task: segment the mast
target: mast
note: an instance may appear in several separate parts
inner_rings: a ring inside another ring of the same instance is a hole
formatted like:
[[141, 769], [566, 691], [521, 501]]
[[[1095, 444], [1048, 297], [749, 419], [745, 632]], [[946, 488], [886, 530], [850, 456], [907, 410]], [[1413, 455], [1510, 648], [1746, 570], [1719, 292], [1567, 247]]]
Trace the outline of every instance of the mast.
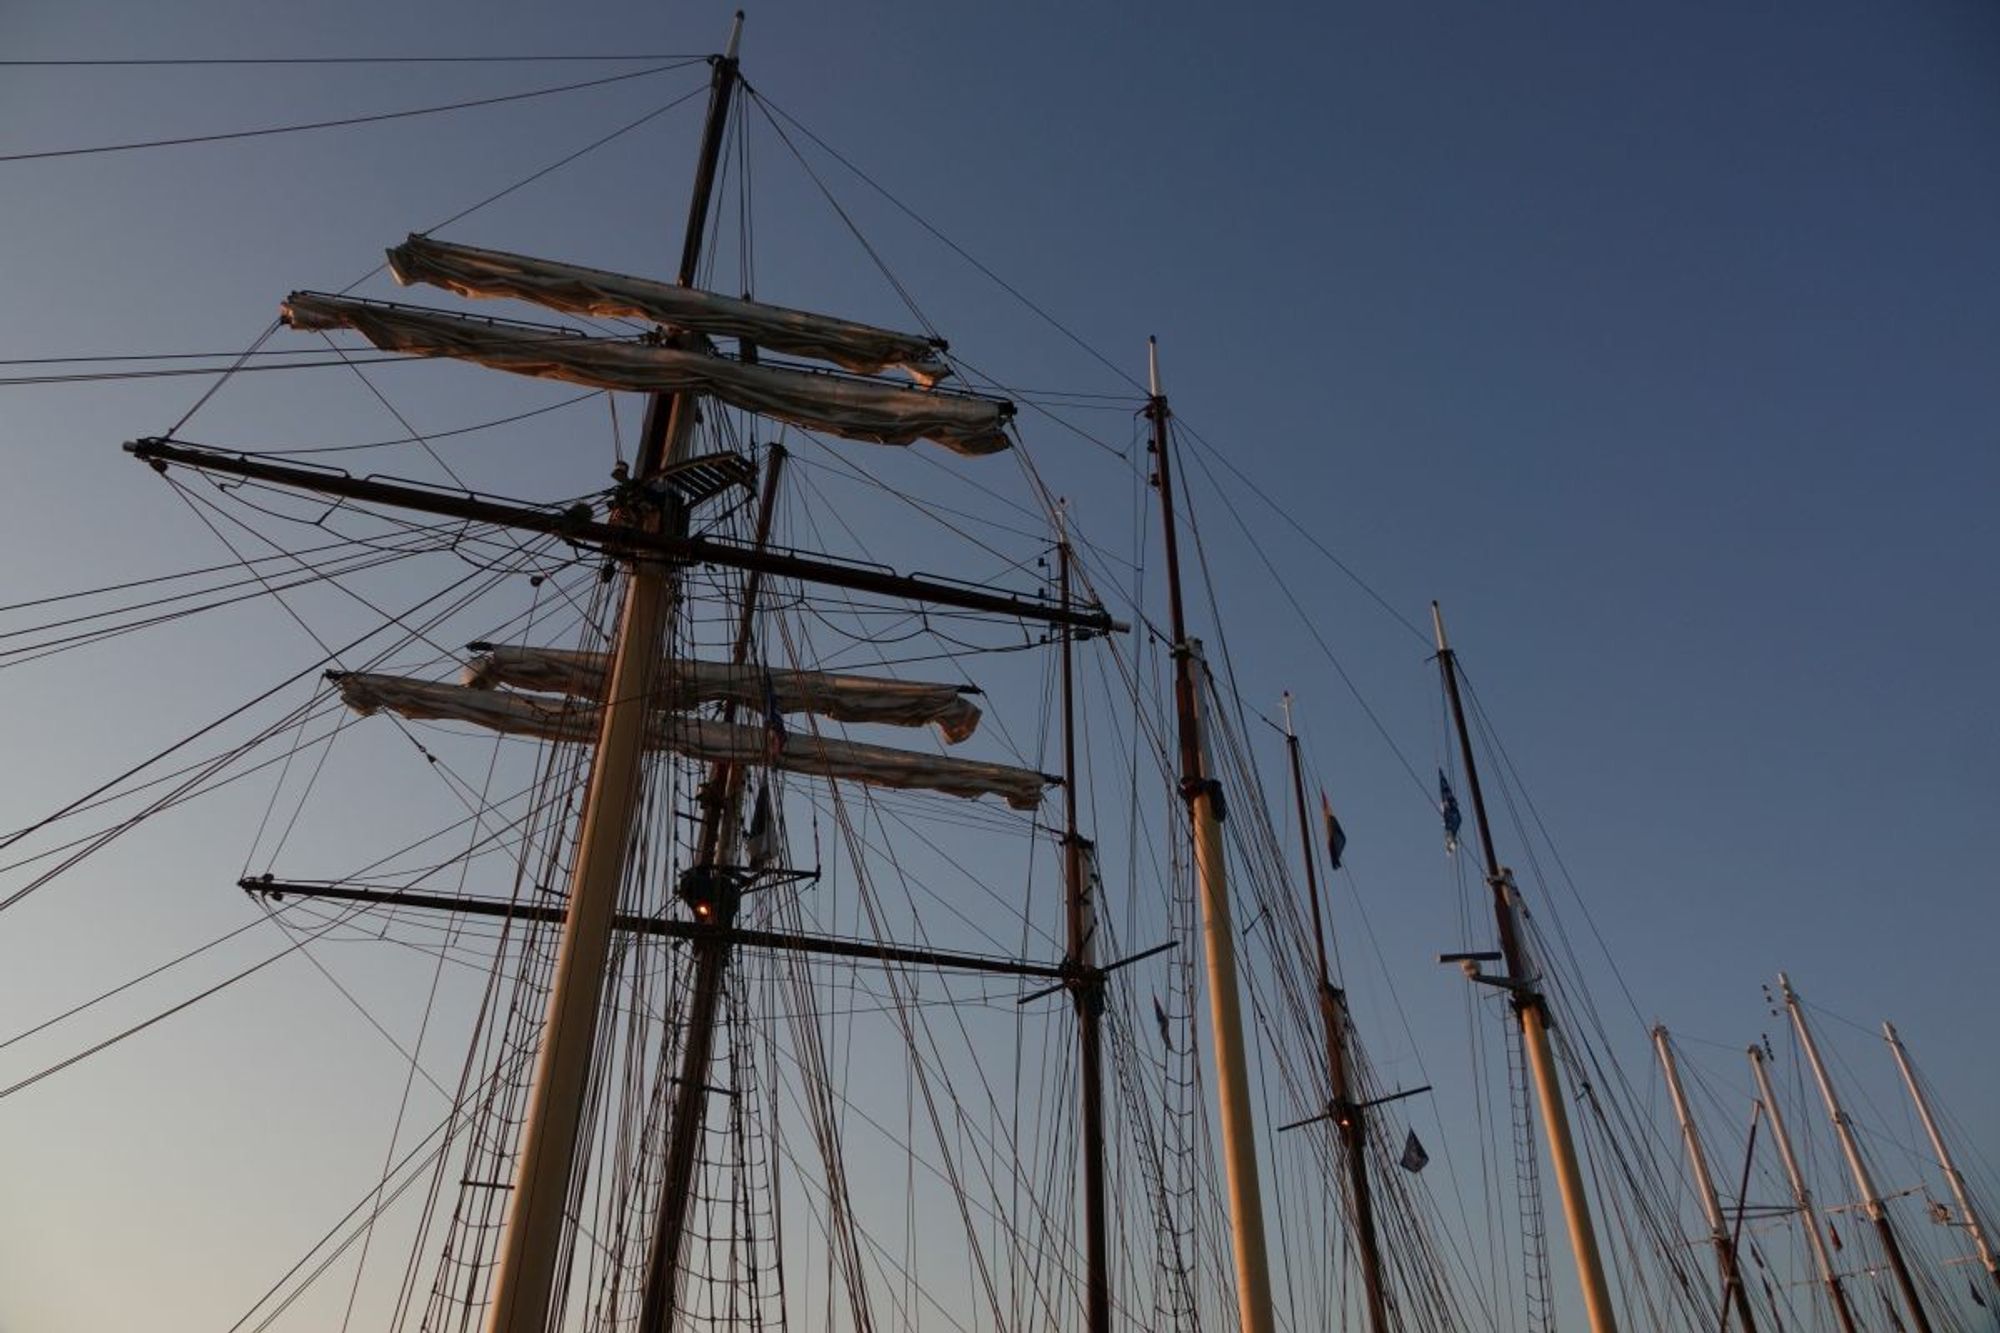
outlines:
[[1431, 604], [1438, 661], [1460, 744], [1461, 755], [1483, 853], [1487, 881], [1493, 895], [1499, 944], [1506, 975], [1502, 984], [1509, 989], [1531, 1067], [1588, 1318], [1593, 1333], [1616, 1333], [1617, 1325], [1583, 1179], [1572, 1136], [1550, 1040], [1551, 1017], [1535, 977], [1529, 972], [1517, 927], [1517, 894], [1511, 872], [1498, 863], [1460, 693], [1455, 655], [1448, 644], [1438, 603]]
[[[682, 1250], [693, 1197], [692, 1185], [705, 1123], [717, 1017], [734, 944], [731, 936], [743, 886], [734, 876], [739, 816], [745, 772], [739, 763], [712, 763], [698, 799], [703, 809], [695, 862], [684, 874], [682, 896], [693, 896], [698, 933], [691, 937], [694, 978], [679, 1075], [676, 1081], [658, 1202], [650, 1241], [639, 1328], [645, 1333], [668, 1329], [678, 1306]], [[772, 445], [756, 522], [755, 544], [759, 550], [768, 545], [786, 453], [781, 446]], [[746, 583], [730, 660], [739, 666], [748, 659], [762, 577], [753, 571]], [[724, 721], [733, 721], [736, 704], [725, 705]]]
[[1667, 1027], [1657, 1024], [1651, 1034], [1664, 1074], [1697, 1189], [1709, 1227], [1725, 1289], [1725, 1300], [1732, 1302], [1745, 1333], [1755, 1333], [1755, 1323], [1739, 1265], [1739, 1254], [1722, 1210], [1720, 1200], [1683, 1090]]
[[1347, 1039], [1347, 1015], [1344, 991], [1333, 985], [1326, 949], [1321, 900], [1302, 774], [1299, 743], [1292, 726], [1291, 695], [1284, 695], [1285, 731], [1291, 777], [1302, 842], [1316, 956], [1319, 1006], [1323, 1022], [1332, 1094], [1331, 1109], [1340, 1139], [1354, 1205], [1354, 1225], [1360, 1258], [1371, 1333], [1389, 1333], [1390, 1326], [1366, 1158], [1367, 1135], [1366, 1106], [1354, 1095]]
[[1857, 1324], [1838, 1274], [1834, 1269], [1810, 1191], [1793, 1151], [1778, 1102], [1771, 1085], [1763, 1050], [1754, 1045], [1748, 1048], [1749, 1058], [1766, 1113], [1822, 1283], [1828, 1291], [1842, 1333], [1858, 1333]]
[[[1088, 846], [1079, 833], [1073, 653], [1075, 631], [1065, 624], [1061, 641], [1064, 755], [1064, 860], [1067, 892], [1068, 974], [1078, 1018], [1081, 1132], [1084, 1178], [1084, 1218], [1087, 1280], [1086, 1325], [1087, 1333], [1111, 1333], [1111, 1295], [1108, 1250], [1102, 1081], [1102, 975], [1096, 970], [1094, 889], [1085, 860]], [[1065, 526], [1058, 553], [1061, 606], [1069, 608], [1072, 600], [1072, 552]]]
[[1883, 1031], [1951, 1191], [1960, 1211], [1961, 1225], [1966, 1229], [1981, 1263], [1996, 1286], [2000, 1288], [2000, 1264], [1969, 1196], [1963, 1175], [1954, 1164], [1894, 1024], [1884, 1021]]
[[1190, 816], [1201, 907], [1223, 1156], [1229, 1197], [1240, 1333], [1274, 1333], [1274, 1321], [1236, 967], [1234, 938], [1221, 827], [1220, 784], [1210, 775], [1202, 732], [1198, 680], [1202, 648], [1186, 634], [1172, 488], [1167, 400], [1160, 390], [1156, 341], [1148, 338], [1150, 396], [1145, 411], [1152, 428], [1151, 445], [1164, 525], [1182, 795]]
[[1851, 1120], [1841, 1105], [1821, 1059], [1803, 1013], [1802, 1006], [1785, 973], [1778, 974], [1782, 997], [1824, 1100], [1866, 1214], [1874, 1224], [1901, 1295], [1919, 1333], [1931, 1333], [1931, 1326], [1884, 1204], [1877, 1191], [1853, 1133]]
[[[552, 977], [547, 1016], [529, 1096], [486, 1326], [487, 1333], [542, 1333], [550, 1324], [563, 1226], [578, 1150], [617, 900], [642, 785], [650, 700], [676, 588], [670, 574], [654, 563], [634, 561], [625, 590], [596, 750], [587, 789], [569, 891], [569, 904]], [[725, 54], [714, 63], [709, 111], [679, 276], [681, 285], [692, 285], [735, 74], [743, 15], [737, 14]], [[689, 450], [695, 413], [694, 396], [654, 394], [649, 402], [635, 476], [642, 483]], [[684, 536], [687, 515], [642, 517], [642, 526], [669, 526]]]

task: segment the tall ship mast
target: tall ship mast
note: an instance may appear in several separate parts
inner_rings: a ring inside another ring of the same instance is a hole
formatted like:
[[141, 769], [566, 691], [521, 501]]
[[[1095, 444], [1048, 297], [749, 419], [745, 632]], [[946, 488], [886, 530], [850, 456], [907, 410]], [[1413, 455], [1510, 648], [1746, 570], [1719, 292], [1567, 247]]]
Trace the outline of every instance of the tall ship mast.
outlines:
[[[1527, 1052], [1539, 1110], [1545, 1130], [1589, 1324], [1594, 1333], [1615, 1333], [1617, 1320], [1589, 1198], [1550, 1039], [1550, 1012], [1536, 972], [1529, 963], [1521, 935], [1519, 896], [1511, 874], [1498, 859], [1476, 763], [1472, 736], [1463, 704], [1457, 660], [1447, 640], [1441, 610], [1433, 602], [1432, 613], [1439, 670], [1450, 707], [1493, 906], [1503, 974], [1492, 980], [1507, 991]], [[1484, 980], [1476, 959], [1468, 959], [1472, 979]]]

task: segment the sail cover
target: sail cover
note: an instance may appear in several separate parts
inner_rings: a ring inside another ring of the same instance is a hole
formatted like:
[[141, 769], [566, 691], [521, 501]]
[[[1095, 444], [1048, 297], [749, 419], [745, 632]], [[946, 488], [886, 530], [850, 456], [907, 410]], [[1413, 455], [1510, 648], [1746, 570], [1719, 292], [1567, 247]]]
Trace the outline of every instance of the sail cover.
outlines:
[[984, 455], [1010, 447], [1004, 429], [1013, 405], [1001, 400], [941, 393], [774, 366], [746, 364], [707, 353], [636, 342], [506, 326], [450, 314], [312, 293], [293, 293], [282, 307], [283, 320], [299, 330], [354, 329], [379, 349], [415, 355], [457, 357], [511, 372], [613, 390], [706, 393], [738, 408], [785, 420], [804, 428], [875, 443], [905, 445], [925, 437], [963, 455]]
[[[915, 726], [935, 724], [948, 742], [955, 744], [970, 738], [980, 721], [981, 711], [965, 696], [970, 688], [946, 683], [914, 682], [822, 672], [767, 669], [759, 666], [677, 659], [667, 663], [665, 676], [657, 685], [661, 707], [678, 712], [702, 703], [728, 701], [761, 712], [773, 704], [782, 714], [809, 712], [840, 721]], [[476, 689], [501, 685], [602, 699], [608, 662], [605, 654], [572, 650], [498, 645], [474, 645], [485, 649], [467, 663], [463, 683]]]
[[[774, 737], [769, 729], [659, 713], [651, 744], [695, 760], [768, 766], [803, 775], [852, 780], [892, 788], [936, 791], [969, 799], [989, 795], [1000, 796], [1016, 809], [1034, 810], [1052, 779], [1041, 773], [1006, 765], [925, 754], [795, 732]], [[486, 690], [371, 673], [342, 673], [331, 676], [347, 705], [364, 716], [385, 709], [412, 720], [462, 720], [505, 733], [554, 740], [589, 742], [599, 733], [599, 706], [570, 699], [541, 698], [502, 690]]]
[[859, 373], [873, 374], [898, 365], [927, 388], [952, 372], [938, 354], [941, 344], [930, 338], [592, 268], [445, 242], [416, 234], [387, 252], [391, 272], [401, 284], [427, 283], [472, 298], [514, 298], [577, 315], [642, 319], [702, 333], [742, 338], [781, 353], [830, 362]]

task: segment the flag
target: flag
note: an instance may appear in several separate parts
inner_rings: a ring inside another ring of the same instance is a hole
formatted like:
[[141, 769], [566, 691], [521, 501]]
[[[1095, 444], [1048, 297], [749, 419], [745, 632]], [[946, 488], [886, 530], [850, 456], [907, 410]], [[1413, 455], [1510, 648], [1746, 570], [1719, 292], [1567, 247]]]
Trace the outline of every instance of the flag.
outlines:
[[1410, 1129], [1399, 1163], [1404, 1169], [1413, 1173], [1419, 1173], [1426, 1167], [1430, 1159], [1428, 1154], [1420, 1142], [1414, 1131]]
[[1343, 829], [1335, 815], [1326, 793], [1322, 789], [1321, 796], [1322, 810], [1331, 861], [1331, 869], [1340, 870], [1347, 839]]
[[1983, 1309], [1988, 1308], [1987, 1303], [1981, 1296], [1975, 1283], [1968, 1277], [1968, 1283], [1971, 1299], [1979, 1306]]
[[1455, 796], [1443, 770], [1439, 768], [1440, 810], [1444, 826], [1448, 853], [1456, 851], [1462, 822], [1462, 818]]
[[754, 804], [752, 817], [746, 833], [746, 847], [749, 864], [754, 869], [763, 869], [779, 861], [779, 845], [768, 780], [761, 784]]
[[1161, 1035], [1163, 1044], [1168, 1051], [1174, 1050], [1171, 1040], [1169, 1018], [1159, 998], [1156, 994], [1152, 1000], [1154, 1013]]
[[771, 677], [766, 673], [764, 681], [764, 724], [767, 762], [774, 762], [786, 747], [786, 731], [783, 715]]

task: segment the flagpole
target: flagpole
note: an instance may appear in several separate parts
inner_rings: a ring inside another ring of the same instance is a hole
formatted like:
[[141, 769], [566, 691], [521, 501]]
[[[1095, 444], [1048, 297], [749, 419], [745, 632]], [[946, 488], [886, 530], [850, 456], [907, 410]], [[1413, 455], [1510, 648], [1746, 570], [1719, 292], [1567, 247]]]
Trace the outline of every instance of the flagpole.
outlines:
[[1483, 854], [1487, 881], [1492, 892], [1501, 953], [1506, 972], [1503, 984], [1509, 989], [1531, 1068], [1590, 1327], [1594, 1333], [1616, 1333], [1617, 1324], [1579, 1161], [1575, 1149], [1549, 1034], [1552, 1023], [1546, 1000], [1528, 966], [1517, 928], [1517, 892], [1511, 873], [1498, 862], [1461, 697], [1456, 658], [1448, 643], [1439, 606], [1434, 600], [1432, 612], [1437, 658], [1455, 726]]

